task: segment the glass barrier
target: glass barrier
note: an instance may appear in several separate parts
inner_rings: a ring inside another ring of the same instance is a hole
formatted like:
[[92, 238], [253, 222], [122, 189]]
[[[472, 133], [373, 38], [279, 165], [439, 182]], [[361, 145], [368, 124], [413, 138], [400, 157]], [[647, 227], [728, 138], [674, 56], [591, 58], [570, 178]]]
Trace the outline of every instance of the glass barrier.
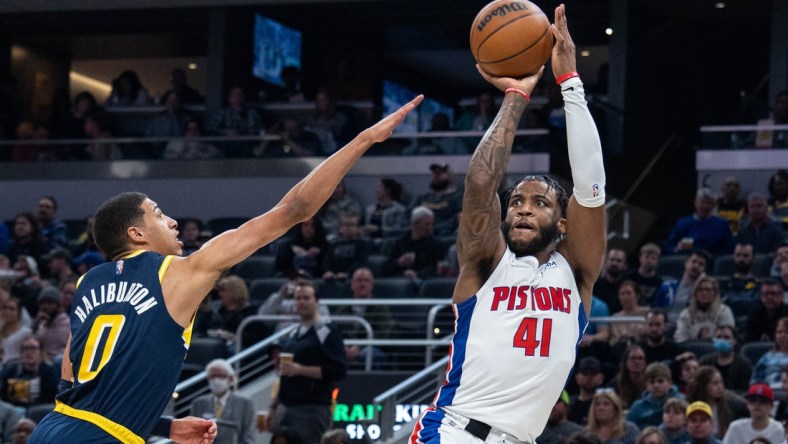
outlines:
[[788, 124], [761, 124], [757, 125], [704, 126], [700, 127], [701, 139], [700, 149], [714, 150], [737, 149], [761, 149], [788, 148]]

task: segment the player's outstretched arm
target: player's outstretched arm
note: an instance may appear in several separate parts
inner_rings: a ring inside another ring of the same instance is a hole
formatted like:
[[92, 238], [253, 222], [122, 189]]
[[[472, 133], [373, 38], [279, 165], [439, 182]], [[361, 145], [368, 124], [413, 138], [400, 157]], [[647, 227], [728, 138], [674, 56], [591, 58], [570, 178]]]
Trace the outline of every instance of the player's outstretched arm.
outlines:
[[[404, 119], [422, 100], [424, 96], [420, 95], [410, 102], [369, 128], [363, 131], [350, 142], [320, 164], [286, 194], [274, 208], [262, 215], [250, 220], [236, 229], [225, 232], [205, 244], [201, 249], [185, 258], [173, 260], [163, 283], [166, 295], [175, 295], [167, 303], [169, 312], [180, 318], [180, 313], [188, 313], [184, 318], [189, 318], [221, 273], [248, 257], [257, 250], [286, 233], [293, 226], [314, 216], [327, 200], [339, 182], [362, 155], [374, 144], [386, 140]], [[187, 325], [190, 319], [176, 319], [180, 325]], [[178, 279], [167, 279], [172, 274], [176, 275]], [[249, 190], [252, 194], [266, 190]], [[187, 295], [186, 299], [177, 295]]]
[[466, 177], [463, 204], [463, 212], [460, 225], [457, 246], [460, 274], [453, 302], [459, 303], [471, 296], [479, 289], [486, 276], [482, 276], [477, 265], [483, 263], [493, 263], [504, 251], [504, 242], [500, 230], [500, 205], [497, 194], [498, 185], [505, 173], [509, 160], [516, 128], [527, 104], [527, 100], [542, 74], [543, 69], [531, 76], [521, 79], [491, 76], [476, 65], [484, 79], [506, 93], [503, 103], [495, 119], [483, 137], [472, 156]]
[[567, 125], [568, 151], [574, 187], [567, 211], [566, 236], [559, 248], [571, 263], [577, 275], [579, 288], [587, 310], [590, 309], [592, 287], [601, 270], [606, 246], [605, 203], [605, 176], [600, 139], [594, 122], [587, 107], [582, 83], [576, 73], [575, 47], [568, 29], [564, 5], [560, 5], [555, 11], [555, 21], [551, 28], [556, 40], [552, 55], [552, 66], [563, 95]]

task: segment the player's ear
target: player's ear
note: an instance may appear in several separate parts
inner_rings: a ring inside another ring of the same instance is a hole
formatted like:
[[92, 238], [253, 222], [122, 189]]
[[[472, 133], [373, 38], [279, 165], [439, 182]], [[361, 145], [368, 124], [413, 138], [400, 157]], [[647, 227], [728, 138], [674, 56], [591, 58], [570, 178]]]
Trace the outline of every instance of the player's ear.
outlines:
[[565, 234], [566, 230], [566, 218], [560, 218], [557, 222], [557, 226], [558, 234], [562, 235]]
[[132, 226], [127, 229], [127, 235], [129, 239], [135, 242], [140, 242], [144, 241], [145, 237], [143, 232], [137, 227], [136, 226]]

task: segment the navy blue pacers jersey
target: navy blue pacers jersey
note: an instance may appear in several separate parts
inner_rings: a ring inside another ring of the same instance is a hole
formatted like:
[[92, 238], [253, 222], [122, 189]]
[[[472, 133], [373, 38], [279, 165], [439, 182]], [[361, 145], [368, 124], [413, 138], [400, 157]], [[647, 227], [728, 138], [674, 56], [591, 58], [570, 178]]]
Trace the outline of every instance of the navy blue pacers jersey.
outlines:
[[[39, 426], [46, 426], [49, 419], [55, 429], [70, 422], [73, 427], [80, 421], [87, 421], [107, 432], [108, 442], [137, 442], [148, 437], [172, 396], [190, 340], [191, 326], [185, 330], [173, 320], [166, 309], [161, 288], [161, 282], [173, 257], [145, 251], [138, 251], [118, 261], [105, 263], [90, 270], [79, 282], [73, 302], [70, 320], [72, 337], [69, 357], [72, 363], [75, 385], [58, 396], [56, 411], [45, 418]], [[79, 437], [68, 436], [70, 442], [80, 442]]]

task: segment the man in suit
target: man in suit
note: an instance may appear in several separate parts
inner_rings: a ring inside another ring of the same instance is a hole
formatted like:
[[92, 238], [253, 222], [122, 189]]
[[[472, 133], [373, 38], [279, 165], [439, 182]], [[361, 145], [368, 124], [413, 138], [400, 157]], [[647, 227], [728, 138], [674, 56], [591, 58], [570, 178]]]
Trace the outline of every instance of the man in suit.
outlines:
[[217, 420], [218, 434], [214, 441], [215, 444], [255, 444], [255, 413], [253, 404], [251, 400], [235, 393], [233, 389], [236, 381], [236, 376], [233, 368], [225, 359], [215, 359], [207, 364], [206, 368], [211, 394], [204, 395], [196, 399], [192, 405], [190, 414], [193, 416]]

